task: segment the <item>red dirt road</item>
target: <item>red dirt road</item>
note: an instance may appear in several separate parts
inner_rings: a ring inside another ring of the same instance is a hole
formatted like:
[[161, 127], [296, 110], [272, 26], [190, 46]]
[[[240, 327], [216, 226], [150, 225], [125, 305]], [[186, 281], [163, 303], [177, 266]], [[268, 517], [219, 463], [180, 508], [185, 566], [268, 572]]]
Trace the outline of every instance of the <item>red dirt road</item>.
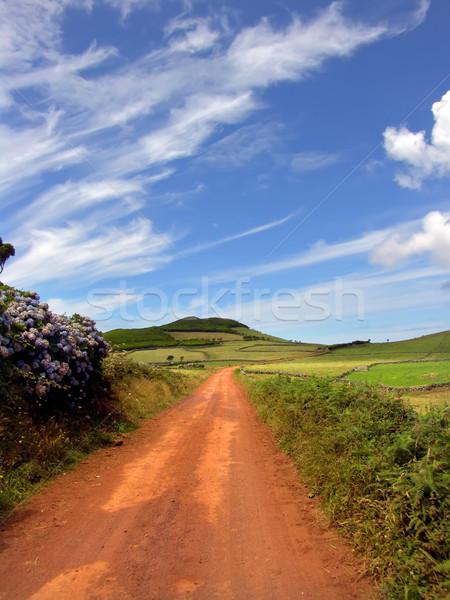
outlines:
[[154, 420], [148, 421], [121, 446], [100, 451], [40, 493], [0, 527], [0, 600], [159, 600], [191, 598], [195, 600], [231, 599], [238, 600], [345, 600], [369, 598], [373, 589], [370, 581], [359, 578], [351, 551], [334, 533], [322, 527], [317, 516], [317, 503], [298, 482], [295, 472], [255, 413], [244, 392], [233, 378], [233, 369], [224, 369], [214, 375], [196, 391]]

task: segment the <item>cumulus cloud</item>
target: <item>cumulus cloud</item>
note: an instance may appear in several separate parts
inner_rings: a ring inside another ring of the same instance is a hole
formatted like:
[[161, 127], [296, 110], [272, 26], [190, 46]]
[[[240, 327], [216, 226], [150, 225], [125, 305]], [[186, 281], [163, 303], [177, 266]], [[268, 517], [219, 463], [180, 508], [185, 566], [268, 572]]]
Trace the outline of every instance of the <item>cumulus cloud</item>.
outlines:
[[415, 133], [404, 127], [397, 128], [389, 126], [384, 133], [384, 144], [388, 157], [394, 160], [406, 163], [407, 169], [396, 174], [396, 181], [403, 187], [419, 190], [424, 179], [432, 177], [441, 177], [450, 175], [450, 90], [440, 100], [432, 105], [432, 111], [435, 123], [432, 130], [430, 143], [426, 139], [426, 131], [420, 131]]
[[371, 262], [386, 267], [394, 267], [411, 257], [417, 255], [429, 254], [434, 263], [443, 267], [450, 267], [450, 213], [441, 213], [436, 210], [427, 214], [422, 221], [422, 230], [411, 233], [403, 233], [399, 231], [394, 231], [379, 244], [374, 247], [370, 255]]

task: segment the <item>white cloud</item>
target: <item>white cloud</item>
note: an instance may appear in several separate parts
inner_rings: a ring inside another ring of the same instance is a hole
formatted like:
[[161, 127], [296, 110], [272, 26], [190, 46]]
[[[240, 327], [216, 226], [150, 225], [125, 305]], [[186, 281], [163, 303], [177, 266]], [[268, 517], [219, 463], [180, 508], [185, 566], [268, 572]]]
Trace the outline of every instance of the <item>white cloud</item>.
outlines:
[[258, 25], [244, 30], [237, 36], [229, 51], [229, 66], [233, 72], [233, 80], [241, 85], [263, 87], [282, 80], [299, 80], [312, 71], [318, 69], [326, 59], [339, 56], [348, 56], [361, 45], [373, 42], [388, 32], [384, 26], [371, 27], [351, 22], [342, 15], [342, 3], [334, 2], [313, 19], [305, 24], [297, 16], [286, 29], [274, 30], [267, 19], [263, 19]]
[[[31, 88], [50, 98], [58, 111], [58, 128], [71, 144], [84, 144], [99, 169], [108, 170], [108, 176], [123, 176], [127, 167], [134, 173], [156, 163], [168, 162], [197, 153], [199, 148], [221, 124], [239, 123], [261, 105], [255, 94], [257, 90], [281, 81], [301, 79], [313, 70], [320, 68], [327, 58], [348, 55], [363, 44], [374, 42], [389, 30], [381, 26], [371, 27], [352, 22], [343, 16], [340, 4], [334, 3], [306, 23], [295, 17], [290, 26], [275, 30], [266, 19], [233, 35], [216, 22], [200, 19], [179, 19], [168, 31], [167, 46], [125, 64], [115, 48], [91, 46], [78, 55], [65, 55], [61, 49], [61, 26], [65, 7], [74, 4], [68, 1], [16, 2], [4, 0], [7, 11], [5, 40], [0, 47], [0, 53], [5, 59], [5, 72], [11, 84], [9, 91], [3, 86], [4, 101], [12, 102], [13, 88], [29, 95]], [[126, 15], [130, 10], [153, 3], [127, 0], [109, 0]], [[100, 70], [95, 74], [83, 75], [86, 68], [100, 66], [108, 61], [108, 74]], [[110, 162], [111, 148], [121, 140], [120, 159]], [[134, 123], [141, 117], [151, 117], [147, 123], [139, 120], [139, 128]], [[101, 141], [94, 135], [101, 132], [107, 137]], [[75, 6], [89, 7], [89, 3], [76, 2]], [[203, 54], [213, 44], [214, 52]]]
[[102, 0], [107, 4], [109, 4], [120, 11], [122, 19], [127, 19], [126, 18], [133, 10], [137, 9], [148, 8], [153, 10], [157, 10], [160, 6], [162, 0]]
[[[120, 199], [131, 197], [131, 204], [141, 210], [151, 182], [174, 173], [169, 168], [156, 172], [160, 165], [197, 154], [214, 133], [229, 134], [227, 126], [240, 124], [263, 105], [259, 95], [267, 87], [283, 81], [298, 81], [321, 67], [328, 58], [348, 56], [362, 46], [391, 33], [387, 26], [370, 26], [348, 20], [343, 14], [341, 4], [333, 3], [305, 23], [295, 16], [288, 26], [276, 28], [266, 20], [237, 32], [226, 28], [219, 20], [180, 19], [168, 29], [162, 47], [138, 58], [122, 56], [117, 48], [94, 44], [74, 55], [64, 51], [64, 14], [67, 7], [92, 10], [92, 0], [1, 0], [3, 30], [0, 36], [0, 59], [6, 79], [1, 79], [0, 104], [6, 109], [9, 123], [0, 130], [9, 160], [4, 163], [1, 190], [19, 201], [30, 197], [30, 217], [22, 219], [21, 227], [7, 233], [21, 253], [10, 265], [7, 274], [17, 286], [55, 279], [93, 279], [110, 275], [135, 274], [151, 270], [171, 260], [168, 248], [175, 234], [157, 235], [145, 221], [127, 222], [131, 208]], [[119, 10], [124, 20], [133, 9], [159, 8], [153, 0], [103, 0]], [[40, 186], [47, 171], [59, 171], [58, 184], [43, 192]], [[300, 259], [310, 264], [328, 253], [323, 247]], [[267, 140], [249, 147], [247, 157], [271, 147]], [[247, 160], [245, 153], [229, 160]], [[327, 158], [315, 156], [315, 166]], [[77, 166], [66, 177], [65, 168]]]
[[422, 231], [406, 234], [401, 231], [395, 231], [391, 233], [379, 244], [374, 247], [370, 256], [371, 263], [380, 264], [386, 267], [394, 267], [411, 257], [417, 255], [430, 254], [433, 262], [443, 267], [450, 267], [450, 213], [442, 213], [434, 211], [427, 214], [422, 221]]
[[168, 126], [156, 132], [149, 135], [141, 141], [144, 153], [148, 156], [147, 164], [165, 163], [183, 157], [193, 155], [205, 139], [211, 135], [217, 123], [233, 124], [241, 120], [255, 107], [255, 103], [250, 92], [233, 95], [211, 95], [201, 94], [190, 97], [185, 106], [173, 110]]
[[274, 154], [280, 142], [281, 126], [275, 123], [269, 123], [263, 124], [259, 123], [244, 126], [217, 141], [209, 146], [206, 152], [202, 155], [201, 160], [215, 163], [222, 167], [235, 168], [244, 165], [259, 155], [266, 153]]
[[356, 239], [329, 245], [322, 241], [318, 242], [310, 249], [295, 255], [292, 255], [280, 260], [256, 265], [249, 265], [232, 270], [223, 271], [209, 278], [213, 282], [224, 282], [236, 280], [242, 277], [255, 277], [298, 268], [349, 256], [368, 253], [374, 246], [386, 238], [386, 230], [380, 230], [367, 233]]
[[405, 171], [397, 173], [396, 180], [403, 187], [414, 189], [420, 189], [423, 180], [430, 177], [441, 177], [450, 175], [450, 90], [438, 102], [433, 103], [432, 110], [435, 122], [431, 134], [431, 142], [427, 143], [425, 131], [414, 133], [405, 127], [396, 128], [388, 127], [384, 133], [384, 144], [388, 157], [394, 160], [404, 162], [408, 167]]
[[5, 145], [7, 149], [8, 160], [3, 160], [0, 169], [1, 176], [0, 191], [5, 191], [10, 188], [23, 187], [28, 184], [30, 179], [40, 177], [47, 171], [56, 171], [73, 164], [83, 162], [84, 147], [68, 147], [66, 143], [56, 131], [58, 114], [48, 115], [45, 124], [25, 129], [15, 128], [0, 124], [0, 138], [7, 141]]
[[175, 52], [183, 52], [194, 53], [211, 48], [220, 35], [218, 31], [214, 31], [209, 20], [203, 19], [192, 19], [178, 20], [172, 23], [166, 30], [168, 34], [172, 34], [176, 32], [176, 36], [170, 40], [170, 48]]
[[76, 281], [86, 283], [111, 276], [136, 275], [152, 271], [171, 261], [170, 246], [176, 237], [172, 234], [159, 234], [152, 227], [152, 223], [142, 220], [137, 220], [119, 228], [114, 226], [104, 227], [99, 233], [95, 223], [85, 222], [69, 222], [64, 226], [47, 229], [29, 230], [29, 248], [8, 265], [7, 277], [4, 282], [18, 287], [23, 285], [30, 286], [46, 281], [58, 280], [60, 282], [69, 280], [72, 286]]

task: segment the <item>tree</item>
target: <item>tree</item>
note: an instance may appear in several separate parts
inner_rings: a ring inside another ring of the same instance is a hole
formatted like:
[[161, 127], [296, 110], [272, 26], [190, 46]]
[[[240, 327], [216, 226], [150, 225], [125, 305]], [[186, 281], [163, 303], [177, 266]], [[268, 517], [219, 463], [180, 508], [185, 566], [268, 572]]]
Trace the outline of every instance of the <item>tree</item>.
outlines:
[[183, 362], [184, 358], [184, 356], [180, 356], [180, 361]]
[[0, 238], [0, 275], [3, 271], [4, 265], [5, 263], [10, 257], [15, 255], [15, 250], [14, 246], [8, 243], [4, 244], [1, 237]]
[[174, 356], [172, 355], [168, 355], [166, 360], [170, 362], [172, 362], [174, 358]]

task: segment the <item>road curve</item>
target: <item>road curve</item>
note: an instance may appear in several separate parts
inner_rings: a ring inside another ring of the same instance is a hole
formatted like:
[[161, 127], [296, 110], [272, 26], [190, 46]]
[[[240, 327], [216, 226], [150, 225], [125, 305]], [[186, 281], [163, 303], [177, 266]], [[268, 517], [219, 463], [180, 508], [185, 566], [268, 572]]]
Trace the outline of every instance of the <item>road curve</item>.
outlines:
[[257, 416], [244, 391], [235, 380], [232, 368], [218, 371], [193, 393], [155, 419], [147, 422], [121, 446], [101, 450], [38, 494], [0, 527], [0, 600], [161, 600], [191, 598], [195, 600], [347, 600], [371, 598], [372, 582], [358, 576], [358, 567], [348, 546], [322, 525], [315, 499], [310, 499], [285, 456], [278, 450], [271, 434]]

